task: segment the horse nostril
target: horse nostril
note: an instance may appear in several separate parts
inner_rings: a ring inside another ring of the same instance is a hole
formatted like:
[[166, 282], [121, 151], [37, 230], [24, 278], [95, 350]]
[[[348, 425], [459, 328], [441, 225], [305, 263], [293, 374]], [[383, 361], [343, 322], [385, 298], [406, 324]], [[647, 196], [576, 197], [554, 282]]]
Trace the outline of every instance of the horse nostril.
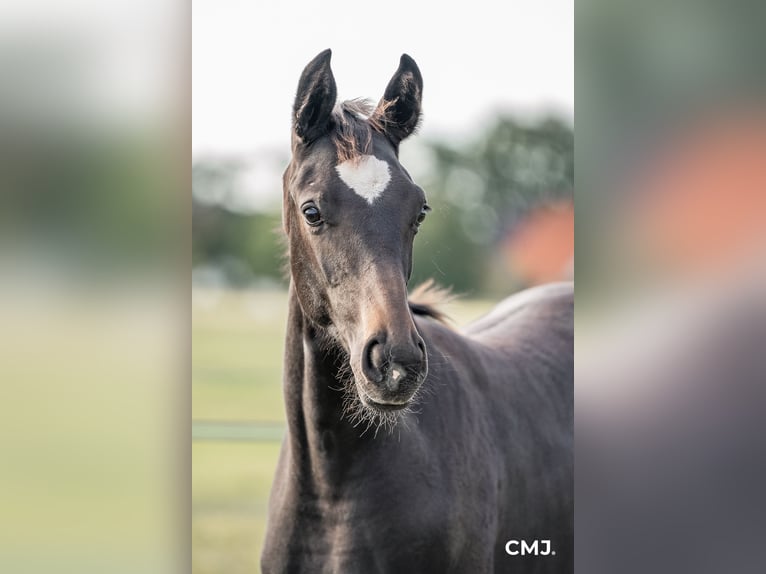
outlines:
[[408, 341], [397, 344], [392, 344], [389, 338], [384, 335], [370, 338], [364, 347], [362, 355], [362, 369], [365, 376], [370, 382], [377, 384], [385, 383], [389, 391], [395, 391], [401, 383], [414, 380], [419, 377], [426, 363], [426, 350], [425, 345], [421, 337], [416, 334]]
[[374, 369], [382, 374], [385, 368], [385, 358], [384, 347], [381, 343], [376, 343], [371, 350], [371, 362]]
[[383, 378], [383, 374], [385, 363], [385, 359], [383, 346], [378, 340], [373, 338], [366, 345], [363, 355], [363, 369], [366, 376], [373, 381], [377, 382], [381, 382]]

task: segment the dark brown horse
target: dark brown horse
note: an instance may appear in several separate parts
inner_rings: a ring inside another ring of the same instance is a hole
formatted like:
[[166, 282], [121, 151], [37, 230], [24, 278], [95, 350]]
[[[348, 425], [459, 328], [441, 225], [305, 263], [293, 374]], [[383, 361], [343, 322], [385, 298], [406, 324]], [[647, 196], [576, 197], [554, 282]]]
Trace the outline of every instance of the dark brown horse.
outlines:
[[428, 573], [569, 572], [572, 568], [573, 289], [566, 283], [526, 291], [502, 302], [491, 313], [459, 332], [444, 325], [430, 306], [408, 301], [406, 286], [411, 273], [413, 240], [429, 209], [425, 195], [398, 161], [398, 144], [416, 129], [421, 115], [422, 77], [414, 61], [405, 54], [376, 108], [356, 102], [337, 103], [329, 49], [310, 62], [301, 76], [293, 111], [292, 159], [284, 175], [283, 222], [289, 245], [290, 290], [284, 385], [288, 428], [272, 490], [262, 568], [264, 573], [421, 574]]

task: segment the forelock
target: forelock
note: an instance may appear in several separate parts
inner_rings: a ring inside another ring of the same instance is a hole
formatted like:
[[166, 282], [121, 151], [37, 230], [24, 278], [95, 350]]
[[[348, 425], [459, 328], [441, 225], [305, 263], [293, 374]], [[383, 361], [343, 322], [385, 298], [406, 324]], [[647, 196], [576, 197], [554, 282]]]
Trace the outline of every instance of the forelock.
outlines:
[[336, 149], [338, 161], [341, 163], [350, 160], [357, 160], [364, 155], [370, 154], [372, 150], [372, 140], [374, 132], [384, 134], [383, 110], [376, 109], [371, 101], [364, 99], [354, 99], [337, 103], [332, 112], [332, 126], [331, 136]]

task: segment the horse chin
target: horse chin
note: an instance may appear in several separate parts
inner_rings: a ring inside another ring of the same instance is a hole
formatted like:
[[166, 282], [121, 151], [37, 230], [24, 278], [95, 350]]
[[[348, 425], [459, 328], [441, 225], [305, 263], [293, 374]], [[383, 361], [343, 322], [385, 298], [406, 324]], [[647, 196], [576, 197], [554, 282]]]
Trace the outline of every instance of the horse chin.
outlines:
[[372, 410], [380, 412], [394, 412], [403, 410], [410, 406], [412, 399], [408, 399], [403, 402], [382, 402], [372, 398], [362, 390], [360, 390], [359, 395], [360, 400], [364, 406]]
[[366, 381], [356, 380], [356, 392], [361, 403], [368, 411], [379, 413], [392, 413], [405, 410], [412, 404], [414, 393], [405, 395], [400, 397], [381, 397], [374, 386]]
[[412, 408], [416, 401], [416, 389], [412, 389], [399, 393], [391, 393], [379, 388], [376, 384], [365, 378], [363, 373], [354, 373], [353, 377], [347, 380], [345, 387], [345, 396], [343, 405], [344, 415], [353, 426], [361, 428], [364, 433], [370, 428], [374, 429], [374, 435], [377, 436], [378, 431], [382, 429], [392, 432], [407, 413], [411, 412]]

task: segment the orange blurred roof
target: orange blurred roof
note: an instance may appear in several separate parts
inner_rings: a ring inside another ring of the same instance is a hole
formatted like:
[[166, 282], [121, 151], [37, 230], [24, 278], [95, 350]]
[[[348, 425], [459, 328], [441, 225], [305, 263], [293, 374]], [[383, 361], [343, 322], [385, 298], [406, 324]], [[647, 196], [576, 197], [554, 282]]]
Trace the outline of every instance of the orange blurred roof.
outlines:
[[570, 200], [560, 200], [555, 202], [545, 204], [532, 211], [503, 241], [501, 247], [504, 259], [509, 266], [514, 276], [530, 286], [547, 282], [571, 278], [574, 252], [574, 207]]

